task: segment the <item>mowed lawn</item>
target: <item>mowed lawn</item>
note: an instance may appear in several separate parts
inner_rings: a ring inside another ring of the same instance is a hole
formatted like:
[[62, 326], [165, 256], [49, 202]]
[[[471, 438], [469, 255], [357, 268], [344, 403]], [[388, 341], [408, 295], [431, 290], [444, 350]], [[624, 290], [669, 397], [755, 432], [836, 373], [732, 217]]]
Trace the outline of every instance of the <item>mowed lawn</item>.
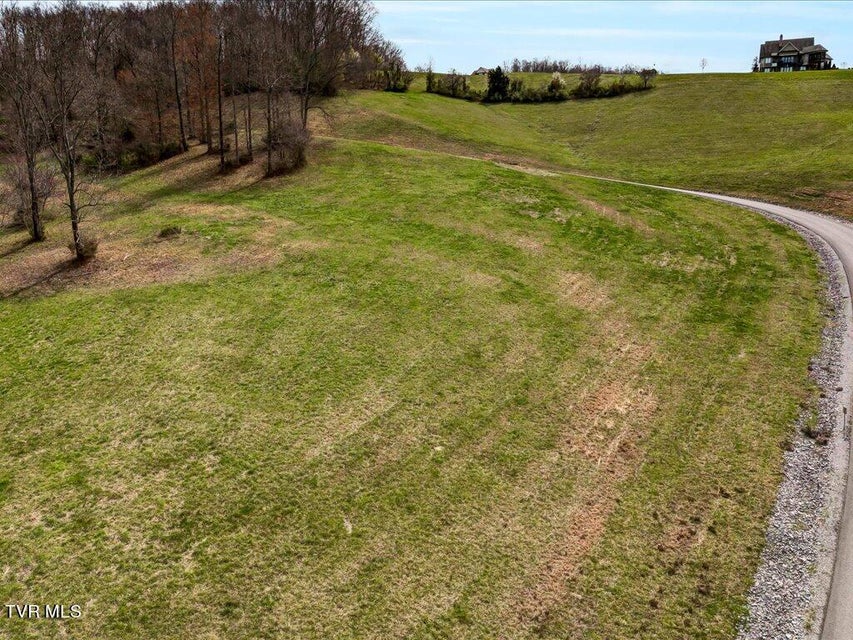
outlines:
[[[81, 604], [84, 617], [64, 622], [0, 619], [0, 636], [12, 638], [731, 638], [742, 615], [798, 407], [809, 395], [807, 361], [817, 351], [822, 323], [816, 260], [795, 233], [748, 212], [684, 196], [555, 175], [534, 175], [484, 162], [354, 140], [316, 144], [305, 171], [254, 185], [244, 170], [215, 182], [215, 160], [193, 153], [116, 181], [114, 202], [87, 221], [103, 238], [97, 263], [46, 278], [38, 273], [64, 258], [65, 221], [52, 224], [49, 245], [15, 248], [21, 234], [2, 233], [0, 271], [6, 297], [0, 304], [0, 602]], [[173, 224], [184, 233], [158, 241], [157, 233]]]
[[[385, 141], [410, 146], [506, 157], [609, 176], [673, 186], [736, 194], [853, 217], [853, 70], [783, 74], [695, 74], [658, 76], [652, 90], [613, 98], [530, 105], [485, 105], [423, 93], [422, 78], [408, 94], [360, 92], [336, 104], [335, 135]], [[546, 83], [548, 74], [517, 74], [527, 83], [535, 87]], [[575, 76], [565, 77], [570, 87], [578, 81]], [[483, 84], [480, 76], [471, 81]]]

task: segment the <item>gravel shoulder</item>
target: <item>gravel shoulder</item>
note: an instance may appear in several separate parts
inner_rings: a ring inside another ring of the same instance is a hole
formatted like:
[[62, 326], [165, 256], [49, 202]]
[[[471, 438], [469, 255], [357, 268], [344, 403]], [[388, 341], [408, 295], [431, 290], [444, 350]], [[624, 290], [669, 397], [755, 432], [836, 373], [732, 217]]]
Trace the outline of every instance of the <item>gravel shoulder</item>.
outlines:
[[850, 362], [850, 341], [848, 337], [848, 320], [850, 313], [849, 287], [843, 267], [834, 250], [817, 235], [784, 219], [765, 213], [768, 217], [793, 228], [801, 234], [820, 258], [827, 286], [824, 312], [827, 319], [822, 336], [822, 348], [810, 365], [810, 375], [821, 391], [816, 406], [803, 408], [784, 461], [784, 477], [768, 527], [765, 546], [748, 600], [749, 613], [737, 637], [742, 640], [791, 639], [815, 639], [820, 637], [832, 579], [838, 531], [842, 513], [849, 446], [845, 407], [850, 403], [850, 387], [845, 362]]
[[809, 373], [820, 391], [816, 406], [804, 407], [794, 428], [790, 445], [784, 457], [783, 478], [767, 530], [765, 547], [748, 598], [748, 611], [739, 631], [738, 640], [853, 640], [853, 475], [850, 471], [850, 409], [853, 405], [853, 316], [850, 282], [853, 274], [853, 224], [830, 216], [737, 197], [574, 173], [593, 179], [638, 185], [702, 197], [753, 210], [798, 232], [819, 256], [827, 286], [824, 311], [827, 321], [823, 331], [821, 351], [812, 361]]

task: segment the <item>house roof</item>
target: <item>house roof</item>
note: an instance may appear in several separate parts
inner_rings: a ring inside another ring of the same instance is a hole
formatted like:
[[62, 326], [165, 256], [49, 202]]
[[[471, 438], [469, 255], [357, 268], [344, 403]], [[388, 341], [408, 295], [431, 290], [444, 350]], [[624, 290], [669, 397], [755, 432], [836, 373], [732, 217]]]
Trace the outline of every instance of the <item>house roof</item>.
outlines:
[[790, 44], [795, 50], [799, 52], [805, 47], [814, 46], [814, 37], [808, 38], [800, 38], [777, 40], [767, 41], [760, 46], [760, 52], [759, 57], [763, 58], [773, 56], [778, 54], [782, 48]]
[[819, 44], [812, 46], [808, 46], [802, 49], [802, 53], [808, 53], [825, 52], [828, 50]]

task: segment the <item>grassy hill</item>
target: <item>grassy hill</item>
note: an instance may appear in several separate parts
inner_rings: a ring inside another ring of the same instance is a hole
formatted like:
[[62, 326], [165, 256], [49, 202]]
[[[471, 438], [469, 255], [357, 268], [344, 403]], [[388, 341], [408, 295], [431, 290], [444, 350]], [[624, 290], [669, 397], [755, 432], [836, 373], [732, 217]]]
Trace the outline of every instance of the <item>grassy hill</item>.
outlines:
[[[339, 116], [314, 144], [307, 169], [287, 177], [261, 181], [257, 164], [217, 178], [215, 161], [199, 149], [111, 182], [112, 201], [86, 221], [102, 238], [98, 259], [81, 268], [68, 265], [63, 219], [49, 223], [47, 244], [24, 245], [20, 231], [0, 233], [0, 437], [0, 546], [3, 602], [81, 603], [83, 618], [62, 623], [0, 619], [3, 637], [152, 638], [732, 638], [741, 615], [780, 476], [781, 455], [800, 405], [810, 396], [806, 365], [818, 346], [821, 323], [818, 271], [813, 256], [795, 233], [744, 211], [690, 197], [554, 174], [544, 167], [588, 166], [590, 159], [551, 132], [574, 126], [547, 114], [613, 108], [617, 101], [534, 107], [488, 107], [417, 93], [402, 95], [360, 93], [335, 103]], [[516, 168], [458, 155], [517, 162]], [[650, 97], [666, 96], [668, 78]]]
[[[530, 162], [661, 184], [740, 194], [843, 215], [853, 215], [853, 70], [791, 74], [705, 74], [660, 76], [653, 91], [600, 100], [588, 100], [542, 105], [482, 105], [423, 93], [419, 82], [409, 94], [357, 93], [338, 105], [334, 134], [457, 152], [461, 145], [480, 154], [493, 154]], [[528, 82], [543, 84], [542, 74], [522, 74]]]

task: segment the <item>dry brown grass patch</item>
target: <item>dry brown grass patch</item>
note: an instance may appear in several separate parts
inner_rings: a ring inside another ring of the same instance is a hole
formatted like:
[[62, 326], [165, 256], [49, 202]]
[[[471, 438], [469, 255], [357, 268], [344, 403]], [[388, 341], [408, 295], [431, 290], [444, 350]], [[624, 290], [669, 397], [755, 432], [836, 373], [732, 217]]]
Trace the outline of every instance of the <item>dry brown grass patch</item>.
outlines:
[[604, 287], [588, 274], [582, 272], [568, 271], [562, 271], [557, 273], [552, 287], [559, 300], [586, 311], [597, 311], [610, 304], [610, 299]]
[[588, 209], [599, 215], [608, 219], [620, 226], [631, 228], [647, 237], [654, 233], [654, 229], [644, 221], [636, 217], [621, 212], [613, 208], [598, 202], [585, 198], [573, 193], [572, 195], [582, 204]]
[[[553, 177], [560, 175], [560, 174], [539, 167], [507, 161], [501, 161], [493, 160], [496, 165], [503, 168], [538, 176]], [[486, 159], [492, 159], [494, 156], [486, 156]]]
[[638, 466], [643, 456], [642, 443], [657, 407], [657, 400], [654, 394], [639, 384], [642, 367], [653, 356], [650, 348], [632, 339], [626, 323], [615, 319], [610, 328], [604, 327], [590, 342], [589, 349], [598, 351], [606, 365], [600, 377], [576, 394], [576, 401], [567, 407], [569, 417], [563, 432], [561, 455], [578, 461], [581, 483], [567, 514], [565, 524], [554, 541], [547, 549], [534, 572], [516, 596], [514, 624], [535, 628], [546, 625], [556, 610], [571, 597], [573, 580], [583, 559], [598, 543], [605, 530], [607, 520], [617, 504], [620, 483], [630, 476]]

